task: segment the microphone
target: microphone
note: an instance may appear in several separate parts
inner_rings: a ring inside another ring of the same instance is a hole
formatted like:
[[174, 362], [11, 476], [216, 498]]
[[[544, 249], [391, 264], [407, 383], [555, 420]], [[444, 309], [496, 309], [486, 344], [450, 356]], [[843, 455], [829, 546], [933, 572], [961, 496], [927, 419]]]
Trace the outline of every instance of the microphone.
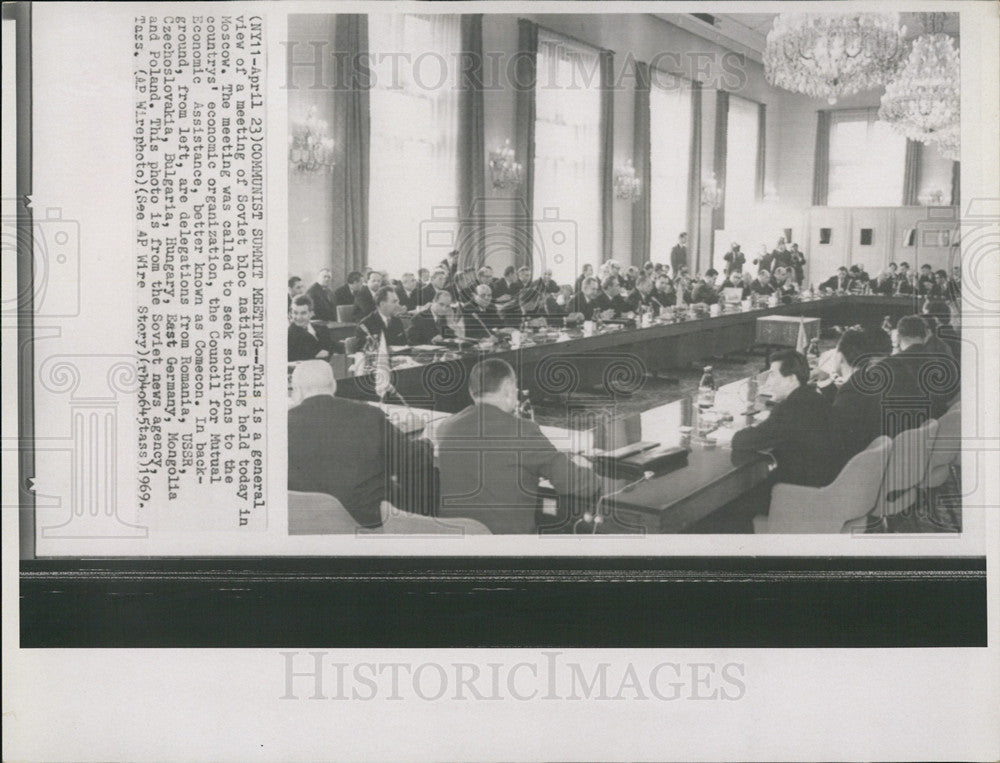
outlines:
[[487, 336], [494, 336], [494, 331], [487, 327], [480, 317], [478, 311], [473, 310], [472, 312], [477, 321], [486, 332]]

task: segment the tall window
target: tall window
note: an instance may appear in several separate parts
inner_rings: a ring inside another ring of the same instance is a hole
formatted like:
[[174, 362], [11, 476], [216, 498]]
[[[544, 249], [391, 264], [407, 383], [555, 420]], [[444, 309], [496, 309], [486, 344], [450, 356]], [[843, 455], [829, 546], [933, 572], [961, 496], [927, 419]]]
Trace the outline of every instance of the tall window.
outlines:
[[[599, 54], [597, 50], [540, 29], [538, 34], [533, 217], [536, 232], [533, 244], [533, 267], [537, 274], [543, 269], [551, 269], [556, 282], [572, 284], [585, 263], [597, 264], [601, 256], [601, 159], [600, 124], [601, 103]], [[575, 246], [571, 237], [568, 247], [562, 236], [575, 237]], [[552, 245], [563, 240], [561, 247]]]
[[836, 111], [832, 113], [830, 125], [828, 206], [898, 206], [902, 200], [906, 146], [906, 140], [887, 124], [878, 120], [876, 109]]
[[729, 220], [738, 220], [752, 214], [757, 192], [757, 159], [760, 142], [757, 103], [737, 96], [730, 95], [728, 115], [726, 149], [725, 206], [727, 228], [733, 227]]
[[369, 19], [369, 44], [374, 82], [370, 94], [371, 133], [369, 211], [369, 262], [397, 274], [423, 266], [433, 267], [451, 248], [439, 244], [457, 232], [457, 221], [449, 232], [450, 221], [437, 219], [433, 223], [436, 246], [429, 250], [421, 236], [435, 207], [458, 208], [458, 76], [455, 62], [461, 46], [460, 17], [451, 15], [370, 14]]
[[670, 251], [677, 241], [678, 234], [688, 228], [688, 188], [690, 165], [691, 123], [691, 87], [689, 81], [653, 70], [650, 73], [650, 216], [650, 254], [654, 260], [667, 262]]

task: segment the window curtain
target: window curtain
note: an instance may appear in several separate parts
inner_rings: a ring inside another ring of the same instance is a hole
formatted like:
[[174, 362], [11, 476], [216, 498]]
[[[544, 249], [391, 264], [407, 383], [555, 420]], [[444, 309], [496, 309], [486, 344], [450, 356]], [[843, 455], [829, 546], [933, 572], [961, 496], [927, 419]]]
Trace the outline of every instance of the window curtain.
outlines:
[[[681, 232], [689, 229], [689, 188], [691, 125], [691, 107], [690, 82], [652, 67], [650, 71], [649, 106], [650, 182], [648, 187], [650, 199], [649, 248], [651, 259], [666, 261]], [[693, 267], [694, 262], [692, 257], [688, 263]]]
[[820, 109], [817, 113], [817, 126], [814, 156], [814, 172], [812, 205], [817, 206], [827, 206], [829, 187], [829, 155], [830, 133], [830, 111]]
[[952, 164], [951, 197], [951, 205], [958, 207], [960, 206], [960, 162], [955, 160]]
[[766, 104], [760, 103], [757, 106], [757, 132], [758, 142], [757, 146], [756, 169], [755, 197], [757, 201], [763, 200], [765, 194], [766, 172]]
[[902, 206], [915, 206], [919, 205], [918, 197], [921, 180], [921, 169], [923, 144], [921, 142], [907, 139], [906, 144], [906, 150], [904, 162], [904, 174]]
[[[437, 265], [456, 244], [459, 226], [459, 79], [456, 65], [461, 46], [461, 21], [459, 15], [375, 14], [368, 17], [369, 40], [374, 78], [371, 90], [371, 182], [369, 190], [369, 257], [372, 264], [398, 272]], [[437, 54], [453, 64], [442, 67], [430, 61], [427, 54]], [[407, 53], [411, 62], [403, 63], [389, 53]]]
[[536, 109], [535, 92], [538, 46], [538, 29], [536, 24], [526, 19], [518, 19], [518, 51], [514, 70], [517, 124], [515, 130], [515, 153], [521, 160], [523, 172], [516, 227], [518, 244], [515, 253], [515, 265], [532, 267], [532, 244], [533, 236], [532, 213], [534, 201], [534, 153]]
[[700, 270], [701, 234], [701, 184], [702, 162], [702, 83], [693, 81], [691, 93], [691, 131], [688, 179], [688, 206], [689, 260], [693, 260], [696, 272]]
[[600, 50], [601, 100], [600, 133], [601, 137], [601, 231], [603, 256], [605, 260], [613, 256], [613, 199], [614, 113], [614, 52], [609, 50]]
[[[714, 159], [714, 167], [716, 179], [719, 187], [725, 191], [726, 186], [728, 128], [729, 100], [729, 92], [717, 90]], [[713, 210], [712, 221], [713, 230], [721, 230], [725, 228], [725, 192], [719, 207]]]
[[[370, 119], [369, 78], [362, 68], [348, 64], [346, 73], [337, 77], [334, 95], [336, 115], [337, 145], [348, 148], [343, 151], [343, 194], [341, 207], [334, 213], [342, 216], [345, 271], [361, 270], [368, 262], [370, 155]], [[361, 14], [338, 14], [335, 21], [334, 47], [348, 62], [361, 61], [368, 51], [368, 16]]]
[[461, 17], [461, 80], [459, 84], [458, 173], [459, 203], [462, 228], [459, 232], [459, 266], [481, 267], [485, 261], [484, 238], [484, 208], [486, 188], [485, 168], [486, 164], [482, 66], [483, 55], [482, 32], [482, 14], [466, 14]]
[[637, 203], [633, 205], [632, 216], [632, 261], [640, 263], [650, 259], [651, 190], [650, 86], [649, 64], [637, 61], [634, 63], [635, 81], [633, 154], [633, 163], [641, 184], [641, 194]]
[[827, 206], [898, 206], [904, 198], [904, 180], [907, 150], [907, 140], [893, 129], [891, 125], [878, 119], [876, 107], [859, 109], [842, 109], [831, 112], [828, 149]]

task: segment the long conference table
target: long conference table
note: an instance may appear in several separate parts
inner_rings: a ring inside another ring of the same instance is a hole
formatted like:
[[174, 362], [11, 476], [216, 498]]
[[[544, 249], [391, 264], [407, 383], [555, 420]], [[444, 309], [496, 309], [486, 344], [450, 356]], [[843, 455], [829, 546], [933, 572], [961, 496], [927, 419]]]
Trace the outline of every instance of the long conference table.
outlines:
[[[517, 371], [520, 387], [528, 390], [532, 397], [565, 399], [585, 390], [606, 394], [608, 400], [637, 391], [645, 382], [646, 375], [666, 372], [715, 357], [748, 350], [756, 343], [756, 319], [772, 315], [818, 317], [824, 325], [880, 325], [886, 315], [894, 321], [902, 316], [919, 312], [920, 301], [910, 297], [847, 296], [825, 297], [748, 310], [730, 309], [717, 316], [692, 318], [675, 322], [655, 322], [649, 327], [607, 329], [586, 337], [580, 328], [554, 329], [537, 333], [518, 348], [477, 346], [464, 351], [408, 351], [393, 358], [392, 381], [398, 401], [414, 407], [454, 413], [472, 403], [467, 390], [468, 374], [473, 365], [488, 356], [506, 359]], [[342, 357], [339, 367], [335, 366], [339, 397], [369, 401], [378, 399], [375, 374], [352, 375]]]
[[[768, 454], [734, 451], [728, 446], [733, 433], [768, 416], [766, 401], [756, 397], [748, 378], [720, 388], [713, 408], [701, 412], [693, 399], [683, 398], [639, 413], [616, 417], [614, 400], [640, 388], [647, 373], [662, 371], [733, 352], [745, 351], [755, 344], [757, 319], [771, 315], [818, 317], [824, 324], [880, 326], [886, 315], [892, 320], [919, 311], [920, 303], [911, 297], [834, 296], [675, 322], [664, 322], [641, 328], [619, 328], [584, 337], [579, 329], [554, 330], [517, 349], [476, 349], [447, 356], [414, 354], [401, 357], [403, 364], [393, 370], [393, 386], [408, 406], [436, 411], [434, 417], [460, 410], [471, 402], [467, 390], [468, 370], [483, 357], [503, 357], [516, 368], [521, 388], [545, 396], [562, 396], [570, 403], [574, 391], [598, 388], [580, 407], [567, 406], [567, 427], [542, 427], [557, 448], [574, 453], [595, 453], [640, 441], [657, 443], [654, 451], [687, 450], [685, 458], [657, 469], [646, 479], [616, 474], [603, 462], [607, 488], [598, 503], [585, 505], [561, 497], [558, 511], [540, 517], [539, 532], [656, 533], [717, 532], [711, 520], [767, 480], [774, 463]], [[373, 374], [340, 376], [337, 395], [369, 401], [376, 399]]]

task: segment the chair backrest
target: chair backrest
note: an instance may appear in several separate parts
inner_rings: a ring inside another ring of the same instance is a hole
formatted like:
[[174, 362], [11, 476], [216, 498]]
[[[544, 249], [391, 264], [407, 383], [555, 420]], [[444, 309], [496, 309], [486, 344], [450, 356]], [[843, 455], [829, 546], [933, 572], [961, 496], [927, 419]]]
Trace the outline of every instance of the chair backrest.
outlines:
[[344, 347], [346, 355], [351, 355], [358, 351], [359, 339], [355, 336], [351, 336], [344, 339]]
[[418, 515], [400, 510], [385, 501], [381, 503], [381, 511], [384, 534], [437, 535], [441, 536], [488, 535], [492, 534], [488, 527], [479, 521], [468, 518], [442, 518]]
[[899, 513], [912, 505], [912, 499], [915, 489], [921, 485], [925, 477], [929, 461], [931, 444], [937, 432], [938, 420], [928, 419], [922, 426], [902, 431], [894, 439], [889, 461], [887, 465], [876, 511], [878, 516], [884, 517]]
[[961, 453], [961, 414], [960, 405], [956, 402], [938, 421], [938, 427], [936, 435], [931, 443], [925, 487], [936, 487], [942, 484], [947, 479], [950, 465], [958, 461]]
[[347, 511], [338, 499], [326, 493], [288, 491], [288, 519], [290, 535], [328, 534], [341, 534], [356, 533], [361, 529], [358, 523]]
[[345, 323], [353, 322], [355, 314], [355, 306], [353, 305], [338, 305], [336, 309], [337, 318], [338, 322]]

